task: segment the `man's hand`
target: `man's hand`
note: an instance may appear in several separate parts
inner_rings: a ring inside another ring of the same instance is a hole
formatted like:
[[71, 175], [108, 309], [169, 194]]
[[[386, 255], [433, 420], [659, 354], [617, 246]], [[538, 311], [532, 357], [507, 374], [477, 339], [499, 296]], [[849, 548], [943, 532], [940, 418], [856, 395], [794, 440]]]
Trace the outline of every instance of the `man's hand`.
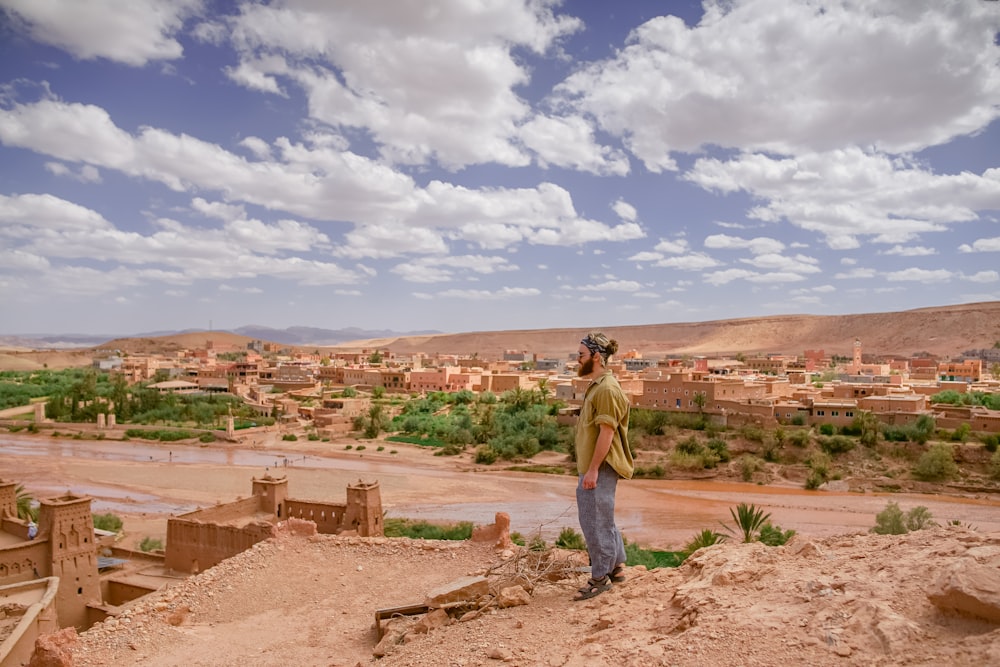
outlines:
[[586, 472], [582, 481], [582, 485], [583, 489], [587, 490], [596, 488], [598, 477], [598, 470], [594, 469]]

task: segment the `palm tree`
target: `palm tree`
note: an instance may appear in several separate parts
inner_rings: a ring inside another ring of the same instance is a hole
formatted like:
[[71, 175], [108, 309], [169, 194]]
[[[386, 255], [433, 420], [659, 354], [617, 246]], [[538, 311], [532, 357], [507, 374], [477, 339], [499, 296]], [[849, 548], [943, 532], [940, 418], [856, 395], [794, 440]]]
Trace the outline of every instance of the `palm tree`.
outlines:
[[760, 529], [769, 519], [770, 513], [765, 514], [762, 508], [757, 508], [752, 504], [740, 503], [735, 509], [731, 508], [730, 511], [736, 526], [735, 530], [728, 526], [723, 526], [730, 532], [737, 535], [742, 534], [744, 543], [748, 543], [755, 540]]
[[28, 492], [27, 492], [22, 484], [18, 484], [15, 488], [17, 516], [21, 519], [26, 521], [28, 520], [37, 521], [38, 513], [38, 508], [34, 506], [34, 497]]

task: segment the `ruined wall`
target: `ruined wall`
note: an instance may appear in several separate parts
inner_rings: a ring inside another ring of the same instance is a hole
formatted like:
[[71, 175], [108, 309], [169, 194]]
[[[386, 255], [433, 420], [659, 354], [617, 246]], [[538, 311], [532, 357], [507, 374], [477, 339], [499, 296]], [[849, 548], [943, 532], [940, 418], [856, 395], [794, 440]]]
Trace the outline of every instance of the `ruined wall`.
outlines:
[[275, 535], [275, 525], [264, 522], [253, 523], [243, 527], [239, 527], [194, 521], [177, 517], [168, 520], [165, 564], [167, 568], [182, 572], [197, 573], [213, 566], [225, 559], [238, 554], [263, 540]]
[[325, 503], [323, 502], [287, 499], [286, 503], [287, 511], [287, 518], [294, 518], [316, 522], [317, 532], [323, 534], [336, 534], [341, 530], [346, 509], [346, 504]]
[[209, 508], [198, 510], [181, 515], [178, 518], [201, 522], [224, 523], [242, 520], [252, 516], [258, 511], [260, 502], [256, 496], [251, 497], [219, 505]]
[[10, 546], [0, 550], [0, 585], [12, 584], [27, 581], [41, 577], [49, 576], [48, 540], [42, 539]]
[[113, 580], [105, 580], [102, 584], [102, 594], [105, 604], [119, 606], [133, 600], [144, 596], [155, 591], [156, 588], [138, 585], [121, 581]]

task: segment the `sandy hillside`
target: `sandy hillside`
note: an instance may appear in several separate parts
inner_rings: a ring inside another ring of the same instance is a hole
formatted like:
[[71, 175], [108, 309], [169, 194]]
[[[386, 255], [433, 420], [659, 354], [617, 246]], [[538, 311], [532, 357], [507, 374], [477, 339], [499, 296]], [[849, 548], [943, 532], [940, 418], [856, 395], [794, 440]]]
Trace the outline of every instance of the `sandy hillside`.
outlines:
[[[648, 355], [677, 354], [704, 355], [746, 353], [780, 353], [801, 355], [806, 349], [823, 349], [828, 354], [851, 355], [855, 338], [860, 338], [866, 351], [881, 354], [911, 355], [923, 351], [939, 355], [954, 355], [968, 349], [991, 347], [1000, 340], [1000, 301], [888, 313], [826, 316], [793, 315], [686, 323], [619, 327], [594, 325], [619, 340], [621, 352], [636, 348]], [[347, 349], [387, 348], [398, 354], [445, 352], [495, 357], [505, 350], [526, 350], [544, 356], [562, 357], [575, 350], [583, 328], [479, 332], [357, 341], [339, 347]]]
[[[299, 350], [311, 352], [354, 351], [377, 348], [388, 349], [398, 355], [445, 353], [468, 355], [477, 354], [484, 359], [499, 358], [505, 350], [529, 351], [543, 357], [563, 358], [576, 349], [581, 334], [590, 329], [601, 329], [619, 340], [621, 353], [635, 348], [648, 356], [679, 355], [725, 355], [763, 353], [802, 354], [806, 350], [823, 350], [828, 354], [851, 355], [855, 338], [861, 339], [866, 353], [909, 356], [921, 352], [942, 356], [958, 355], [967, 349], [990, 348], [1000, 341], [1000, 301], [884, 313], [828, 316], [788, 315], [703, 322], [616, 327], [597, 324], [589, 328], [490, 331], [386, 338], [355, 341], [336, 346], [297, 346]], [[54, 369], [88, 365], [91, 359], [115, 349], [123, 352], [168, 354], [184, 349], [203, 348], [209, 340], [219, 352], [245, 350], [252, 338], [218, 330], [157, 337], [116, 339], [89, 350], [58, 351], [0, 350], [0, 370], [29, 370], [46, 367]]]
[[[1000, 607], [986, 609], [993, 621], [954, 613], [947, 582], [963, 578], [981, 583], [986, 597], [1000, 567], [1000, 533], [984, 534], [953, 525], [896, 536], [856, 534], [820, 539], [798, 536], [785, 547], [730, 543], [701, 550], [678, 569], [627, 568], [627, 580], [593, 599], [577, 603], [571, 599], [584, 574], [556, 583], [546, 582], [532, 561], [479, 544], [412, 541], [406, 539], [279, 536], [173, 587], [132, 604], [120, 619], [100, 624], [77, 639], [72, 654], [77, 667], [103, 665], [158, 667], [192, 665], [247, 667], [297, 665], [434, 667], [506, 664], [528, 666], [698, 666], [878, 665], [975, 666], [1000, 663]], [[376, 660], [375, 610], [422, 602], [429, 592], [463, 576], [489, 574], [491, 590], [496, 593], [519, 572], [530, 596], [509, 590], [506, 599], [520, 606], [496, 607], [457, 621], [470, 607], [457, 609], [439, 625], [433, 617], [411, 616], [389, 628], [388, 655]]]

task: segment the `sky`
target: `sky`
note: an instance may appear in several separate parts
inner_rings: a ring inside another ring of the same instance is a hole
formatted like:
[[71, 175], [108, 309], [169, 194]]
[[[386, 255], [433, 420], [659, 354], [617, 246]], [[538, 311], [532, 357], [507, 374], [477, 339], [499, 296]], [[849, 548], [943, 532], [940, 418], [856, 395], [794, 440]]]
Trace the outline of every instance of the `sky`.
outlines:
[[0, 334], [51, 333], [127, 334], [180, 329], [231, 329], [246, 325], [459, 332], [691, 322], [775, 315], [874, 313], [1000, 299], [1000, 3], [989, 0], [628, 0], [273, 0], [269, 2], [178, 0], [0, 0]]

